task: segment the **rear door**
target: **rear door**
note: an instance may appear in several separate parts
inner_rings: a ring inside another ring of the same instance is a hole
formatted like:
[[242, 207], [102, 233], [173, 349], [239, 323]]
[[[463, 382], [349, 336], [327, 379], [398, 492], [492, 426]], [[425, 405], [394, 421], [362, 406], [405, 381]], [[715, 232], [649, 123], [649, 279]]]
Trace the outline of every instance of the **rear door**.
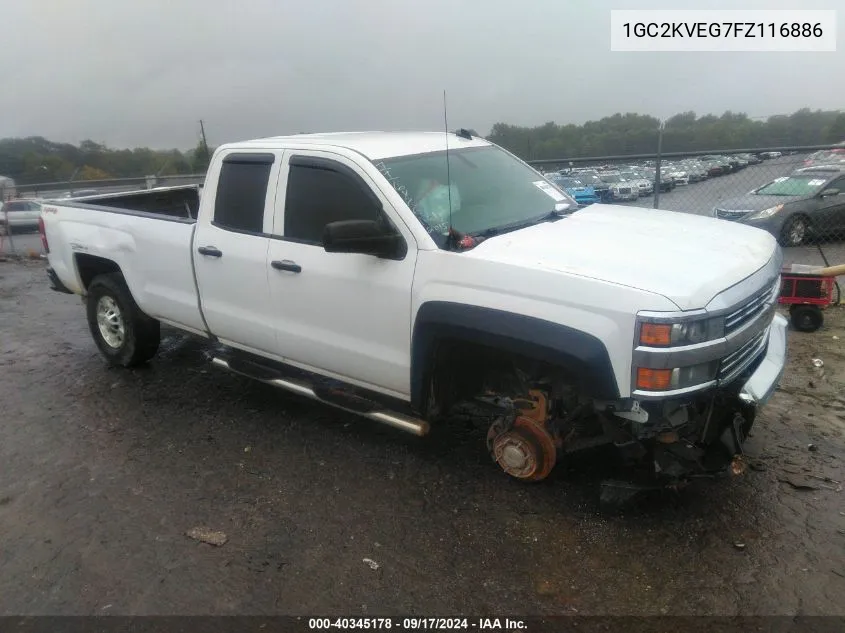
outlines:
[[[410, 390], [410, 330], [411, 294], [416, 256], [416, 243], [409, 229], [367, 172], [348, 157], [326, 151], [308, 150], [288, 150], [279, 183], [276, 218], [269, 250], [271, 300], [277, 319], [278, 355], [293, 364], [399, 397], [406, 397]], [[322, 246], [323, 229], [327, 223], [342, 220], [381, 220], [392, 224], [403, 236], [408, 250], [401, 259], [385, 259], [370, 255], [347, 253], [327, 253]]]
[[203, 197], [215, 196], [208, 203], [212, 207], [200, 214], [193, 243], [195, 268], [202, 310], [209, 331], [226, 344], [257, 353], [272, 353], [276, 346], [275, 327], [269, 292], [267, 258], [277, 181], [283, 152], [267, 150], [239, 150], [229, 150], [213, 163], [206, 180]]

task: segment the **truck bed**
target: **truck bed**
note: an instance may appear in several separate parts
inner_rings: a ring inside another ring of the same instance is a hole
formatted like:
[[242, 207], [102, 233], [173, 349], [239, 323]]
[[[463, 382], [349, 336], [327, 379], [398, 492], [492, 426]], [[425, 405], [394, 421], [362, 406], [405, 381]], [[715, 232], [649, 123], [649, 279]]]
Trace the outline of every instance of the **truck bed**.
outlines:
[[196, 220], [200, 197], [198, 185], [184, 186], [109, 194], [67, 199], [52, 200], [48, 202], [65, 206], [78, 207], [108, 212], [126, 213], [147, 216], [163, 216], [185, 220]]
[[205, 330], [200, 310], [192, 256], [192, 243], [200, 197], [199, 187], [194, 185], [45, 201], [43, 207], [44, 232], [49, 245], [51, 266], [58, 280], [71, 292], [83, 294], [94, 271], [102, 269], [101, 261], [112, 262], [122, 273], [135, 301], [146, 314], [169, 324], [201, 334]]

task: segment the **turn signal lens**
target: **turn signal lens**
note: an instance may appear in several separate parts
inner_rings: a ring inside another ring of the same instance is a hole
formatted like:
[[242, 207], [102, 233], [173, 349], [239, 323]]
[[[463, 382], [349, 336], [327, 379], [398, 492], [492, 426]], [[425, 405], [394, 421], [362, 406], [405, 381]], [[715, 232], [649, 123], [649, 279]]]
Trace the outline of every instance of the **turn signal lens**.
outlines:
[[646, 390], [655, 391], [668, 390], [671, 385], [673, 369], [659, 369], [637, 368], [637, 388]]
[[672, 326], [669, 324], [664, 324], [642, 323], [640, 333], [640, 344], [651, 346], [669, 346], [671, 343], [671, 338]]

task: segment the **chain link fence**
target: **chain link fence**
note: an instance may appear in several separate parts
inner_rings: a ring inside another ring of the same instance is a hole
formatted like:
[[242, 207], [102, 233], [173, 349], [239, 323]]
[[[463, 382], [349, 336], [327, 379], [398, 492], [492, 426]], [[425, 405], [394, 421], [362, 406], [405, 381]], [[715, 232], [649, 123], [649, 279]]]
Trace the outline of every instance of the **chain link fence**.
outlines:
[[[529, 161], [584, 204], [599, 201], [703, 215], [758, 227], [773, 234], [783, 246], [786, 264], [828, 265], [845, 263], [845, 148], [841, 145], [765, 148], [701, 152], [549, 159]], [[203, 183], [204, 174], [18, 185], [0, 190], [5, 208], [0, 223], [0, 254], [24, 254], [41, 253], [36, 223], [11, 210], [10, 206], [36, 205], [39, 200]]]
[[584, 205], [597, 201], [702, 215], [765, 229], [776, 237], [784, 249], [785, 264], [828, 265], [845, 264], [845, 148], [841, 145], [796, 147], [627, 156], [616, 156], [529, 161]]

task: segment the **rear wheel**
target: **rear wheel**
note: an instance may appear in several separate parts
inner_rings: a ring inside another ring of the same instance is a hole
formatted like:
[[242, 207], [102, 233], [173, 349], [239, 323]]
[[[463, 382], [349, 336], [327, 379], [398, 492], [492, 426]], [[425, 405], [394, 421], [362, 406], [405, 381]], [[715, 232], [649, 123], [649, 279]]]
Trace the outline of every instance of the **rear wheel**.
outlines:
[[111, 365], [129, 367], [142, 364], [149, 360], [156, 354], [160, 340], [160, 323], [143, 313], [135, 302], [121, 274], [116, 272], [96, 277], [89, 286], [87, 297], [87, 315], [90, 331], [100, 351]]
[[790, 310], [790, 319], [793, 326], [796, 330], [804, 332], [813, 332], [819, 329], [823, 325], [824, 319], [822, 310], [816, 306], [808, 305], [793, 305]]
[[799, 246], [806, 242], [808, 227], [807, 219], [803, 216], [798, 215], [788, 218], [783, 227], [781, 234], [781, 246]]

